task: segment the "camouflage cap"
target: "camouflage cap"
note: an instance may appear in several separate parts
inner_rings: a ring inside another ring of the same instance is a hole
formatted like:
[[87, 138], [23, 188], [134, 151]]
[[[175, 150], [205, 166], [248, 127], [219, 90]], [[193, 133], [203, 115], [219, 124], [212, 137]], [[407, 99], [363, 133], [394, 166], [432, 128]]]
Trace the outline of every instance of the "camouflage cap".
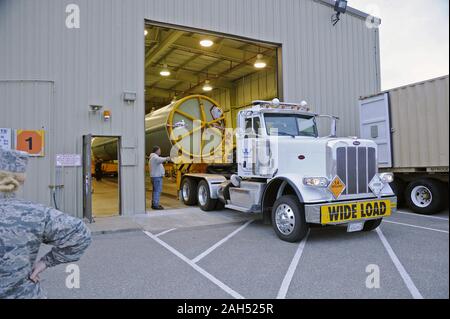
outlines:
[[0, 148], [0, 170], [5, 171], [16, 173], [25, 173], [28, 161], [28, 154], [24, 152], [17, 151], [11, 150], [4, 150]]

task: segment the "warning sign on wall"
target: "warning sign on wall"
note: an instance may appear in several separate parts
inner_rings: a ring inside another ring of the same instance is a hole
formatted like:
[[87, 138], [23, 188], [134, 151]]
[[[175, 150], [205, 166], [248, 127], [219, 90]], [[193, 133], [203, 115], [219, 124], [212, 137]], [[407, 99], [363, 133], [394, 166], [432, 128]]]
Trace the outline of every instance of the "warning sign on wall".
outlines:
[[0, 149], [10, 150], [11, 148], [12, 137], [11, 131], [13, 131], [9, 128], [0, 128]]
[[40, 157], [44, 156], [45, 144], [45, 134], [44, 130], [16, 130], [16, 141], [15, 146], [16, 150], [27, 152], [31, 156], [35, 156]]

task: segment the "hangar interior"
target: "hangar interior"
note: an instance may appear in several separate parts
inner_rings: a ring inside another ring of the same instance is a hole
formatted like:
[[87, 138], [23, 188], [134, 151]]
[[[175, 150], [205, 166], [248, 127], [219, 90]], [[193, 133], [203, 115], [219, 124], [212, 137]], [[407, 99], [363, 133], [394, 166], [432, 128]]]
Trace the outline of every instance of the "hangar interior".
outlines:
[[[144, 32], [145, 40], [145, 106], [147, 115], [183, 98], [194, 95], [203, 95], [215, 100], [222, 110], [228, 127], [235, 127], [237, 112], [247, 106], [254, 100], [281, 98], [281, 64], [280, 59], [282, 46], [218, 34], [152, 23], [146, 23]], [[177, 177], [176, 168], [169, 164], [166, 168], [166, 173], [161, 200], [161, 204], [166, 208], [177, 208], [182, 205], [177, 200]], [[151, 184], [148, 168], [146, 164], [146, 203], [147, 211], [151, 206]], [[151, 152], [151, 147], [147, 142], [146, 151], [147, 157]], [[188, 114], [190, 109], [185, 110]]]
[[92, 161], [91, 165], [92, 185], [91, 183], [92, 201], [92, 217], [111, 217], [120, 215], [120, 167], [118, 152], [120, 141], [119, 137], [107, 137], [97, 136], [92, 138], [91, 149], [92, 153], [91, 157]]

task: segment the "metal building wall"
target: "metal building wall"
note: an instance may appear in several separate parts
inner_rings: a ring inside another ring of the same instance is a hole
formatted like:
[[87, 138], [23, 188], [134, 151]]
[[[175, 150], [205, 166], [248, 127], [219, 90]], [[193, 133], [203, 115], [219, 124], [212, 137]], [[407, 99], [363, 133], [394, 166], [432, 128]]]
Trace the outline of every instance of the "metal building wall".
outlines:
[[[64, 0], [0, 0], [0, 80], [46, 80], [54, 82], [54, 115], [53, 134], [46, 139], [55, 148], [45, 156], [48, 160], [58, 153], [82, 153], [82, 134], [122, 136], [122, 144], [127, 160], [122, 170], [122, 212], [126, 214], [139, 213], [145, 211], [144, 172], [144, 42], [143, 37], [144, 19], [191, 27], [281, 44], [282, 50], [284, 100], [289, 101], [307, 100], [319, 112], [336, 114], [342, 118], [339, 131], [341, 135], [356, 135], [359, 127], [357, 109], [358, 97], [372, 94], [380, 90], [378, 43], [377, 30], [367, 28], [363, 17], [349, 11], [335, 28], [330, 21], [333, 10], [330, 1], [304, 0]], [[60, 208], [76, 216], [82, 217], [82, 168], [65, 168], [61, 173], [65, 185]], [[25, 126], [32, 120], [33, 112], [20, 114], [28, 120], [13, 124], [11, 118], [16, 117], [19, 111], [5, 102], [4, 96], [0, 96], [0, 127]], [[66, 6], [73, 3], [79, 5], [81, 12], [81, 29], [66, 29]], [[106, 123], [97, 115], [89, 113], [89, 104], [100, 104], [112, 111], [112, 120]], [[137, 101], [133, 106], [123, 103], [121, 96], [124, 91], [137, 92]], [[44, 182], [29, 180], [33, 185], [48, 192], [48, 185]], [[42, 172], [55, 181], [54, 167]], [[43, 199], [48, 201], [48, 193]]]
[[343, 136], [359, 135], [358, 97], [380, 91], [379, 50], [378, 30], [367, 28], [364, 17], [348, 12], [334, 28], [331, 23], [332, 6], [328, 4], [335, 1], [303, 0], [225, 0], [192, 0], [188, 1], [176, 0], [145, 1], [145, 17], [150, 20], [186, 26], [280, 44], [282, 45], [283, 85], [284, 100], [289, 101], [306, 100], [312, 105], [315, 111], [334, 114], [341, 117], [338, 133]]

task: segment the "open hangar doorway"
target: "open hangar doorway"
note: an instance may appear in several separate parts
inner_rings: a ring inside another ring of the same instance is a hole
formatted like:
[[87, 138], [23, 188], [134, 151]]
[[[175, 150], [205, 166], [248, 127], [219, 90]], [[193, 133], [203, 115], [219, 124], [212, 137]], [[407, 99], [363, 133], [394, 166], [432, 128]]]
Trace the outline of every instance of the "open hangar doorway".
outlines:
[[[178, 113], [177, 122], [188, 122], [209, 112], [209, 108], [199, 112], [204, 103], [219, 108], [227, 128], [236, 128], [236, 118], [239, 111], [250, 106], [253, 100], [270, 100], [276, 97], [282, 99], [282, 88], [281, 45], [206, 31], [147, 21], [145, 25], [145, 104], [146, 116], [145, 120], [146, 148], [146, 210], [151, 208], [152, 190], [148, 161], [153, 146], [157, 145], [161, 147], [163, 156], [168, 156], [173, 142], [167, 136], [168, 127], [175, 124], [175, 118], [163, 115], [172, 112]], [[188, 172], [208, 172], [212, 165], [206, 164], [182, 165], [166, 164], [161, 203], [165, 208], [173, 209], [184, 207], [177, 199], [182, 175]], [[170, 111], [171, 107], [182, 111]], [[155, 127], [165, 127], [158, 131]], [[191, 101], [197, 99], [199, 104]]]
[[84, 196], [84, 217], [93, 222], [97, 218], [121, 216], [120, 160], [120, 137], [110, 136], [97, 136], [87, 135], [83, 137], [84, 150], [83, 154]]

